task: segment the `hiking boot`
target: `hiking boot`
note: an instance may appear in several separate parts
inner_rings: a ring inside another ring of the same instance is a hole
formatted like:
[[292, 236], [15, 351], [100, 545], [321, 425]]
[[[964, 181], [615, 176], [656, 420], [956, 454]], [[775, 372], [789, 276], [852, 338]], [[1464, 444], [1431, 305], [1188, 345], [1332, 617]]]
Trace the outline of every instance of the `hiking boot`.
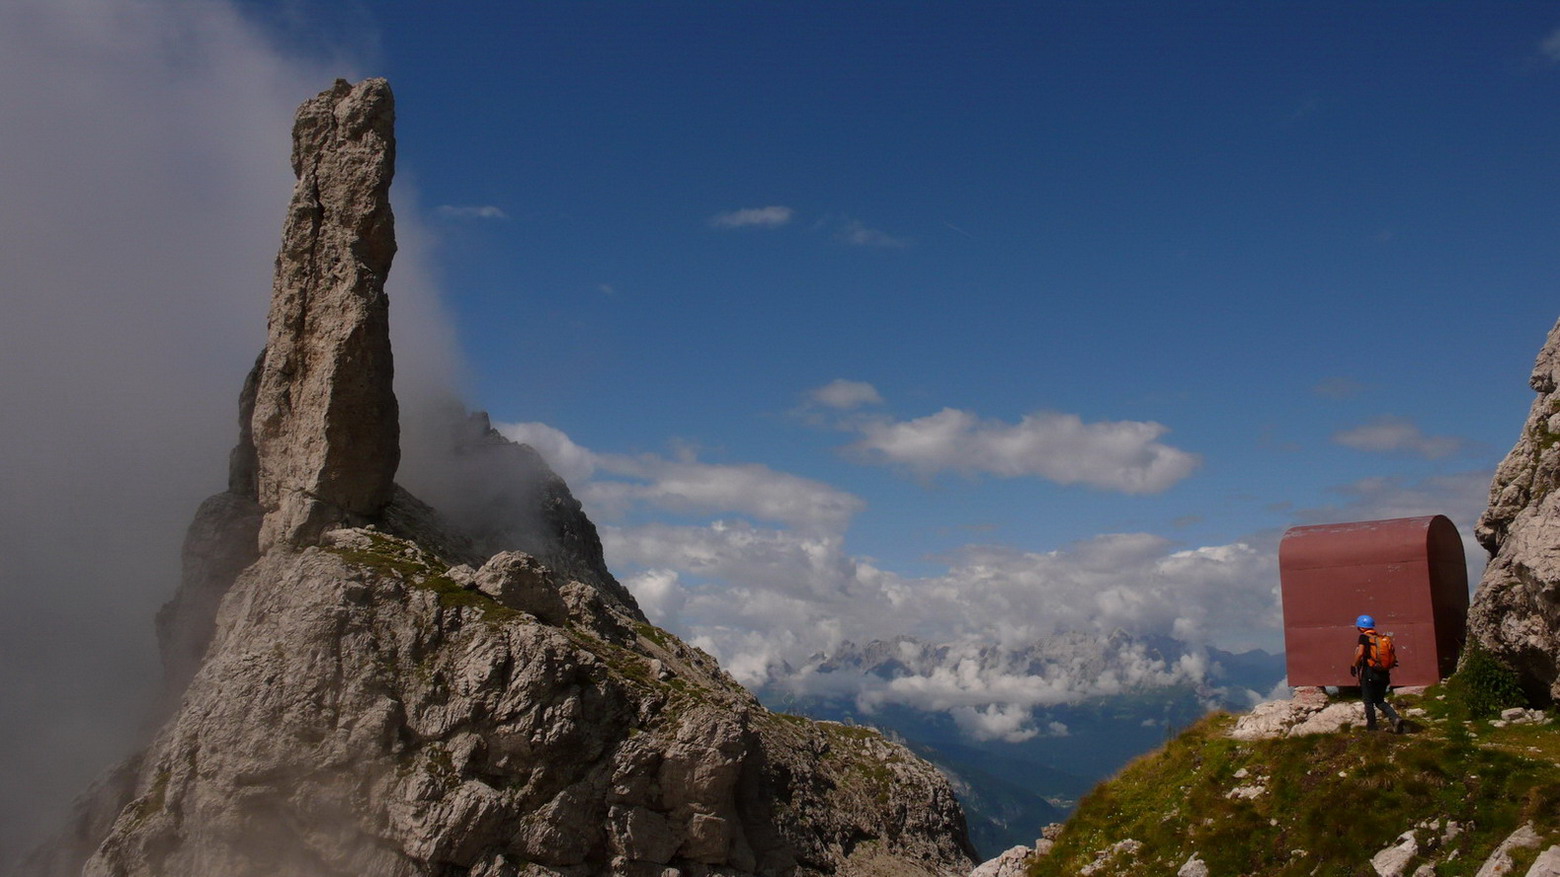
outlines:
[[1393, 733], [1400, 735], [1405, 734], [1407, 728], [1405, 720], [1400, 717], [1393, 722]]

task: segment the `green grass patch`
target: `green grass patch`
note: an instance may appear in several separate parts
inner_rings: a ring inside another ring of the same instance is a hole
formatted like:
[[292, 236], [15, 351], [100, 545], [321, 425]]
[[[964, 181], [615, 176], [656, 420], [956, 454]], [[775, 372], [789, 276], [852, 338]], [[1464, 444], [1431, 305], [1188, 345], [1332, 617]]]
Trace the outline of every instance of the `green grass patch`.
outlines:
[[[1112, 844], [1131, 837], [1143, 844], [1137, 854], [1107, 862], [1098, 875], [1173, 874], [1195, 852], [1214, 874], [1355, 875], [1370, 857], [1427, 817], [1460, 822], [1464, 831], [1432, 854], [1440, 875], [1471, 874], [1497, 844], [1521, 823], [1533, 821], [1544, 834], [1560, 833], [1560, 769], [1550, 747], [1560, 746], [1560, 732], [1552, 726], [1503, 728], [1499, 746], [1486, 745], [1474, 734], [1441, 734], [1438, 730], [1404, 736], [1352, 732], [1253, 742], [1234, 741], [1226, 736], [1234, 718], [1218, 713], [1193, 726], [1162, 749], [1136, 761], [1085, 797], [1059, 837], [1052, 853], [1034, 863], [1031, 875], [1075, 875]], [[1439, 834], [1419, 831], [1422, 849], [1439, 842]], [[1262, 789], [1250, 798], [1230, 794], [1241, 787]], [[1508, 750], [1508, 746], [1539, 748], [1543, 755]]]
[[1497, 715], [1502, 709], [1528, 705], [1516, 672], [1480, 646], [1476, 640], [1470, 640], [1457, 670], [1443, 686], [1448, 704], [1454, 711], [1453, 716], [1468, 719], [1481, 719]]
[[452, 610], [473, 609], [482, 621], [499, 624], [521, 617], [525, 614], [506, 606], [479, 590], [466, 588], [447, 576], [442, 566], [435, 567], [436, 560], [408, 543], [374, 532], [367, 547], [328, 548], [348, 563], [369, 569], [383, 576], [395, 578], [409, 585], [434, 592], [441, 608]]
[[669, 650], [673, 650], [673, 638], [669, 633], [649, 623], [636, 623], [634, 626], [637, 633], [643, 638], [661, 648]]

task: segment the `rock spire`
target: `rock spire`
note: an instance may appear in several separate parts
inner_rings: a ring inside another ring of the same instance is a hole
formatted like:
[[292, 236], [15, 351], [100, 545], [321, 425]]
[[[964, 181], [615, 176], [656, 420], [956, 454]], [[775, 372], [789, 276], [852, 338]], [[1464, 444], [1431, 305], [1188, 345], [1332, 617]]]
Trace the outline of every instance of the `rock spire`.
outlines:
[[1529, 383], [1537, 395], [1516, 445], [1499, 466], [1491, 487], [1489, 507], [1477, 523], [1476, 538], [1492, 554], [1469, 609], [1469, 636], [1518, 671], [1528, 695], [1540, 701], [1560, 700], [1560, 489], [1560, 362], [1560, 323], [1556, 324], [1539, 353]]
[[260, 538], [262, 551], [276, 544], [309, 545], [332, 524], [373, 520], [392, 499], [400, 452], [397, 402], [392, 389], [393, 368], [384, 285], [396, 250], [393, 216], [388, 196], [394, 165], [394, 101], [387, 81], [370, 78], [354, 86], [343, 80], [299, 107], [293, 131], [292, 167], [298, 179], [288, 210], [275, 271], [266, 350], [259, 375], [252, 422], [257, 468], [256, 490], [265, 515]]

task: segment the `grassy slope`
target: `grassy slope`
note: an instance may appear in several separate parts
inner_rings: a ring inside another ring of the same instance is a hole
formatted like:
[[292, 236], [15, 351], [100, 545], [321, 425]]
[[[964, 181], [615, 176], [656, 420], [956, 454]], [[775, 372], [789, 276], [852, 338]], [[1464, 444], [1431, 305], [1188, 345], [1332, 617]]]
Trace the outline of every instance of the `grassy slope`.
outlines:
[[[1434, 716], [1419, 722], [1415, 733], [1404, 736], [1358, 731], [1244, 743], [1225, 736], [1235, 719], [1227, 714], [1213, 714], [1158, 751], [1136, 761], [1087, 796], [1058, 839], [1055, 849], [1032, 866], [1031, 875], [1077, 875], [1115, 843], [1131, 837], [1142, 844], [1140, 850], [1107, 855], [1093, 875], [1172, 875], [1196, 852], [1214, 875], [1370, 875], [1369, 858], [1426, 819], [1459, 822], [1462, 832], [1431, 851], [1443, 831], [1419, 830], [1421, 853], [1409, 869], [1431, 861], [1437, 875], [1472, 875], [1497, 844], [1524, 822], [1533, 822], [1548, 843], [1560, 842], [1560, 723], [1493, 728], [1486, 721], [1467, 722], [1450, 715], [1432, 698], [1424, 704]], [[1229, 797], [1230, 790], [1257, 783], [1267, 790], [1250, 800]], [[1520, 875], [1537, 851], [1517, 855]]]

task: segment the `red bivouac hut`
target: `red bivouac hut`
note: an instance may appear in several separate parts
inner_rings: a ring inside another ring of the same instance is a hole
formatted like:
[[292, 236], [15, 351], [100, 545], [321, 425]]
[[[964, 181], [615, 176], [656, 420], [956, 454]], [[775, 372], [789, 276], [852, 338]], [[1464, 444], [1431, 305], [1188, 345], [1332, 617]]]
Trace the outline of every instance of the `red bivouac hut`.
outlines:
[[1358, 635], [1353, 622], [1360, 613], [1374, 616], [1379, 631], [1392, 634], [1400, 666], [1392, 672], [1393, 685], [1430, 685], [1452, 673], [1464, 641], [1469, 599], [1464, 551], [1457, 529], [1446, 516], [1435, 516], [1297, 527], [1289, 529], [1281, 541], [1279, 556], [1288, 680], [1290, 686], [1346, 686], [1359, 684], [1347, 672]]

